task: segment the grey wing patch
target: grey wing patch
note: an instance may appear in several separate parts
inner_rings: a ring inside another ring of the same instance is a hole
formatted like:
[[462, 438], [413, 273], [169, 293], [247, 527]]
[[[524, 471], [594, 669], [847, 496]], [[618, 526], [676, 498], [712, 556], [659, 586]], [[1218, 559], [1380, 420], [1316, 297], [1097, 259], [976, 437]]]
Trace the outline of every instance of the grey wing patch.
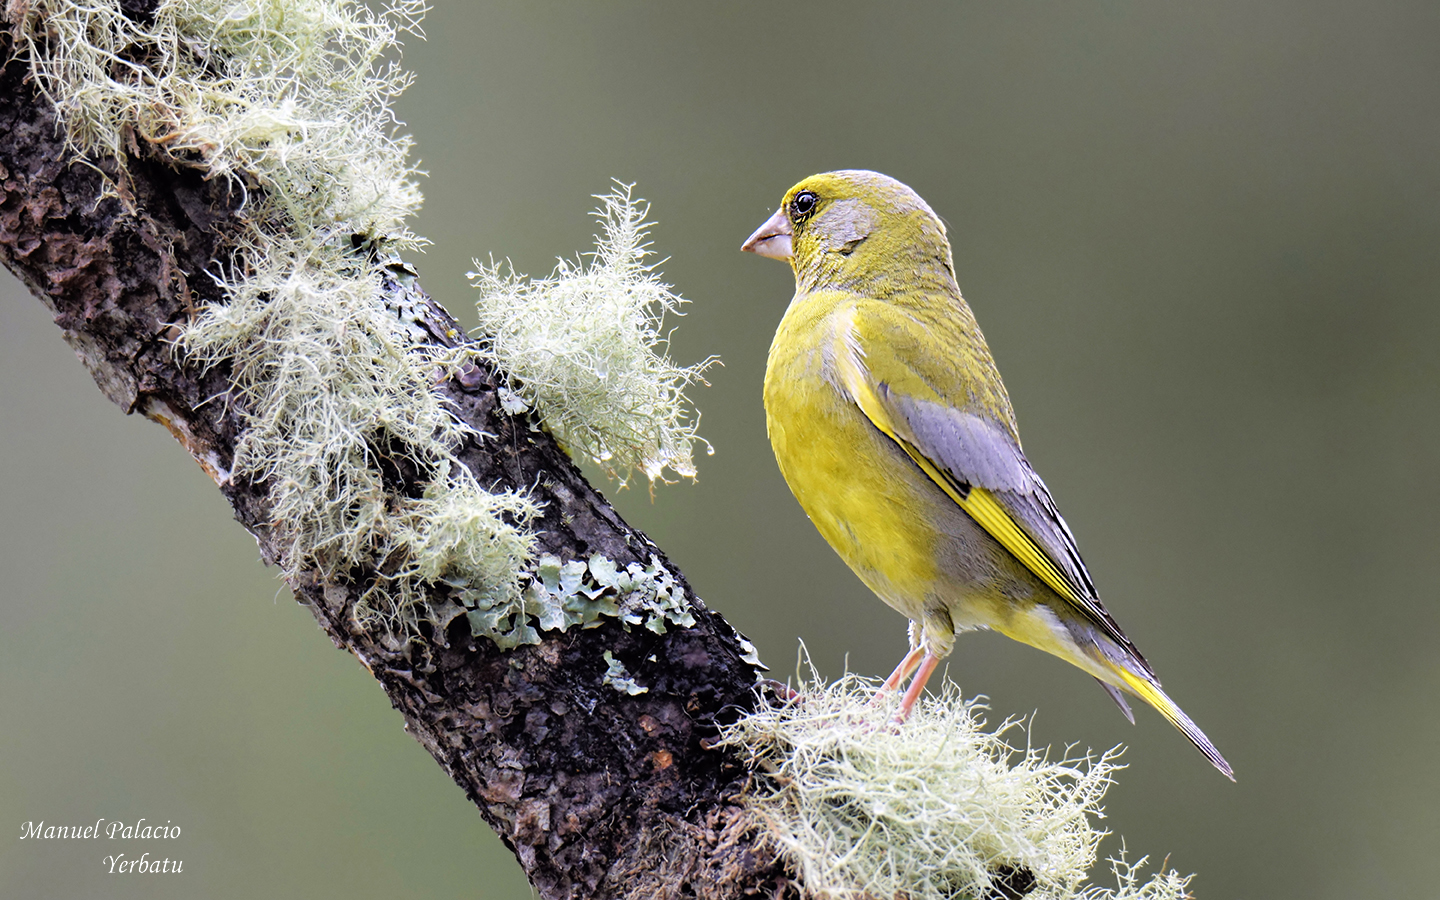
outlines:
[[1080, 557], [1075, 539], [1057, 510], [1042, 480], [1030, 465], [1013, 436], [1005, 428], [973, 414], [941, 404], [894, 394], [883, 383], [880, 387], [881, 398], [903, 417], [920, 452], [966, 485], [990, 490], [1018, 523], [1059, 567], [1083, 598], [1096, 598], [1096, 591]]
[[919, 451], [964, 485], [986, 489], [1059, 568], [1081, 602], [1081, 612], [1097, 626], [1106, 637], [1124, 649], [1153, 678], [1153, 670], [1104, 607], [1080, 555], [1075, 538], [1065, 522], [1040, 476], [1034, 471], [1012, 434], [1001, 426], [973, 414], [937, 403], [896, 394], [884, 384], [877, 386], [883, 401], [903, 418]]
[[892, 393], [884, 383], [878, 385], [881, 398], [904, 419], [911, 431], [917, 448], [929, 458], [968, 485], [992, 490], [1029, 494], [1038, 480], [1013, 438], [1005, 429], [978, 416], [945, 405]]

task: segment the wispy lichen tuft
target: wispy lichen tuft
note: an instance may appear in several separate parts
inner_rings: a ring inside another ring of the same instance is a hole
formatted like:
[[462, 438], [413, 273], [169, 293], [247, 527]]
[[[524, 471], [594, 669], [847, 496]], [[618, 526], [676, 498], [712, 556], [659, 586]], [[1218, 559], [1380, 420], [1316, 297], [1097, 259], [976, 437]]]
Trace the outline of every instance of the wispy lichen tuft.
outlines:
[[481, 347], [510, 378], [510, 390], [536, 411], [552, 433], [570, 452], [582, 454], [623, 482], [637, 467], [652, 481], [665, 478], [665, 470], [687, 477], [695, 476], [693, 455], [698, 417], [687, 405], [685, 391], [714, 360], [683, 367], [670, 360], [663, 318], [686, 302], [657, 278], [656, 263], [649, 263], [647, 205], [632, 196], [631, 186], [618, 183], [609, 194], [597, 195], [602, 232], [588, 260], [561, 261], [550, 278], [528, 279], [499, 263], [477, 264], [470, 280], [477, 289]]
[[872, 705], [873, 685], [849, 675], [835, 684], [808, 683], [796, 701], [780, 709], [763, 707], [726, 729], [725, 743], [740, 753], [757, 774], [746, 803], [802, 882], [807, 895], [842, 898], [906, 896], [912, 900], [1005, 896], [1003, 882], [1021, 872], [1033, 885], [1032, 900], [1181, 900], [1186, 880], [1171, 872], [1140, 886], [1131, 869], [1123, 868], [1119, 893], [1081, 888], [1104, 833], [1092, 825], [1116, 769], [1115, 752], [1051, 760], [1045, 751], [1011, 745], [1009, 735], [1025, 735], [1021, 723], [1009, 720], [993, 731], [985, 730], [975, 701], [962, 702], [952, 689], [938, 701], [922, 703], [901, 728], [887, 725], [891, 710]]
[[137, 139], [209, 174], [264, 189], [246, 211], [258, 227], [318, 242], [335, 229], [385, 235], [393, 242], [413, 242], [403, 223], [421, 201], [409, 160], [412, 138], [398, 130], [391, 103], [413, 80], [396, 58], [401, 32], [417, 32], [426, 0], [389, 0], [372, 7], [347, 0], [161, 0], [148, 16], [126, 12], [119, 0], [38, 0], [9, 7], [22, 12], [19, 30], [38, 85], [55, 106], [69, 143], [76, 151], [125, 161], [128, 146]]
[[1083, 891], [1077, 900], [1192, 900], [1187, 888], [1194, 875], [1183, 876], [1174, 870], [1157, 871], [1148, 881], [1141, 881], [1140, 873], [1149, 857], [1142, 857], [1133, 864], [1127, 862], [1123, 845], [1119, 856], [1108, 861], [1118, 884], [1115, 889], [1092, 886]]
[[151, 14], [127, 14], [118, 0], [39, 0], [27, 6], [12, 4], [37, 82], [55, 105], [74, 151], [119, 159], [122, 173], [112, 192], [123, 198], [125, 153], [137, 139], [228, 182], [245, 196], [242, 231], [226, 271], [207, 273], [225, 289], [226, 302], [206, 306], [184, 330], [181, 345], [202, 365], [229, 366], [233, 390], [222, 402], [235, 402], [246, 419], [230, 475], [268, 488], [272, 530], [288, 577], [309, 569], [343, 582], [355, 568], [376, 572], [355, 611], [359, 620], [403, 634], [420, 618], [455, 617], [452, 603], [439, 612], [422, 604], [435, 590], [517, 607], [534, 540], [527, 527], [538, 511], [533, 501], [511, 492], [488, 493], [453, 455], [470, 431], [456, 420], [435, 387], [467, 360], [466, 351], [444, 352], [431, 343], [404, 304], [424, 306], [423, 296], [387, 296], [380, 283], [396, 252], [421, 243], [404, 224], [420, 203], [409, 136], [398, 130], [391, 103], [411, 80], [398, 61], [400, 34], [417, 31], [425, 0], [385, 0], [373, 5], [344, 0], [160, 0]]
[[[379, 592], [386, 605], [377, 607], [368, 595], [362, 609], [384, 618], [388, 610], [411, 609], [423, 599], [421, 585], [445, 584], [470, 605], [488, 604], [491, 609], [521, 606], [522, 573], [533, 555], [535, 539], [528, 526], [541, 510], [530, 498], [513, 492], [490, 493], [482, 490], [464, 466], [444, 461], [439, 476], [431, 481], [421, 499], [406, 499], [393, 516], [390, 531], [393, 548], [406, 563], [405, 567], [383, 579], [389, 590]], [[502, 642], [501, 632], [472, 629], [472, 633]]]

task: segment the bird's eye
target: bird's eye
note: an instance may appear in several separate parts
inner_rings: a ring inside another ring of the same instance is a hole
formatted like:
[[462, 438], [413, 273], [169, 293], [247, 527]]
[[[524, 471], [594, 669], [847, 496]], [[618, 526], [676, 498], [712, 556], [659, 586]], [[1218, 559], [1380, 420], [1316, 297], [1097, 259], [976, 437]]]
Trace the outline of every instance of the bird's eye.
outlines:
[[793, 198], [790, 205], [790, 217], [797, 225], [812, 214], [818, 201], [817, 195], [810, 191], [802, 191]]

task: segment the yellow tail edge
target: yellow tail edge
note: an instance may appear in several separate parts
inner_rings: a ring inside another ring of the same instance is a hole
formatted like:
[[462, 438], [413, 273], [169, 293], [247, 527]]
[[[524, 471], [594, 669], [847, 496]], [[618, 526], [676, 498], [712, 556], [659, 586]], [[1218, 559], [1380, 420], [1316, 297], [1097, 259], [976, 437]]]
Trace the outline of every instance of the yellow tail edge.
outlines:
[[1154, 708], [1191, 741], [1218, 770], [1234, 783], [1235, 779], [1233, 768], [1199, 727], [1159, 687], [1140, 675], [1128, 671], [1113, 662], [1108, 666], [1124, 683], [1123, 688], [1146, 702]]

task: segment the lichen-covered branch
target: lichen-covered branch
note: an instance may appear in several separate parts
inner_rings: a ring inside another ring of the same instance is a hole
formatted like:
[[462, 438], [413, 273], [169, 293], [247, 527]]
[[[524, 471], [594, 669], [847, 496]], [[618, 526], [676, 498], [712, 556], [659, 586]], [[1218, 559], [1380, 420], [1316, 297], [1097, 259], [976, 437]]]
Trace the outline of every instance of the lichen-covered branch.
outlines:
[[240, 520], [334, 641], [374, 673], [414, 734], [476, 803], [545, 898], [778, 896], [1176, 900], [1188, 880], [1169, 870], [1140, 885], [1133, 867], [1117, 863], [1120, 894], [1082, 886], [1102, 835], [1092, 825], [1113, 767], [1108, 754], [1051, 761], [984, 731], [959, 698], [942, 700], [896, 731], [859, 681], [812, 687], [800, 702], [758, 706], [754, 648], [700, 602], [661, 551], [623, 521], [577, 472], [564, 449], [583, 454], [618, 476], [692, 474], [697, 418], [683, 391], [704, 369], [669, 360], [662, 318], [682, 303], [647, 262], [645, 212], [627, 186], [601, 197], [603, 233], [589, 262], [563, 263], [551, 278], [527, 281], [492, 264], [476, 274], [484, 338], [471, 344], [399, 255], [420, 242], [404, 225], [420, 194], [389, 104], [409, 80], [395, 58], [402, 32], [416, 27], [422, 0], [255, 0], [35, 0], [7, 5], [0, 38], [0, 257], [52, 311], [62, 332], [112, 402], [166, 425], [231, 501]]
[[[593, 628], [541, 633], [541, 642], [506, 652], [475, 634], [464, 615], [438, 625], [421, 617], [409, 643], [384, 629], [366, 628], [356, 612], [385, 567], [327, 571], [312, 560], [292, 571], [291, 585], [334, 641], [356, 655], [378, 679], [416, 737], [448, 772], [512, 849], [542, 897], [696, 896], [728, 897], [771, 892], [784, 876], [773, 854], [756, 850], [736, 798], [745, 773], [730, 755], [706, 748], [725, 718], [753, 705], [754, 668], [734, 631], [696, 599], [657, 546], [622, 521], [551, 439], [525, 415], [511, 416], [499, 405], [497, 373], [481, 362], [452, 371], [437, 388], [466, 430], [452, 454], [487, 491], [524, 491], [542, 510], [534, 521], [536, 553], [584, 561], [597, 554], [619, 567], [662, 565], [672, 574], [696, 624], [659, 633], [611, 618]], [[51, 103], [30, 77], [13, 20], [0, 29], [0, 204], [0, 258], [52, 312], [62, 333], [112, 402], [164, 424], [220, 486], [270, 562], [293, 559], [265, 481], [235, 474], [236, 450], [249, 427], [232, 362], [204, 365], [176, 346], [206, 304], [224, 304], [238, 248], [253, 235], [248, 218], [264, 188], [240, 178], [216, 178], [131, 133], [117, 157], [74, 161]], [[421, 303], [422, 342], [445, 351], [462, 341], [453, 319], [418, 292], [404, 266], [379, 266], [379, 291], [398, 302]], [[379, 444], [372, 448], [391, 487], [403, 491], [423, 480], [412, 460]], [[616, 659], [643, 694], [605, 683]], [[147, 5], [127, 2], [126, 13], [144, 19]]]

